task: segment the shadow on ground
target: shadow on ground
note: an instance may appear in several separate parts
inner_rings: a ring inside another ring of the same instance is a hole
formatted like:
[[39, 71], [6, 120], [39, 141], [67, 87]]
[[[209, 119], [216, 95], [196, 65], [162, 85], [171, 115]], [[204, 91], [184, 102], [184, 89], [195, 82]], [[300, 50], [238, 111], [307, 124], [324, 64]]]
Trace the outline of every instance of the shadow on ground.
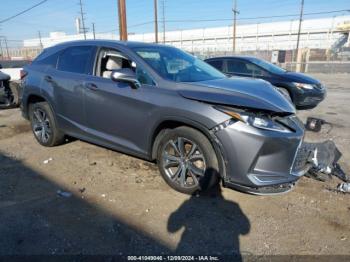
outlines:
[[233, 255], [239, 258], [241, 254], [238, 236], [248, 234], [250, 230], [250, 224], [249, 220], [244, 214], [237, 203], [226, 199], [222, 196], [221, 187], [218, 185], [208, 192], [199, 196], [192, 196], [187, 200], [175, 211], [170, 216], [168, 222], [168, 232], [175, 232], [184, 227], [184, 231], [175, 253], [186, 254], [194, 254], [201, 255], [205, 254], [212, 255]]
[[65, 254], [124, 255], [194, 254], [240, 254], [239, 243], [239, 236], [248, 233], [250, 226], [249, 221], [236, 203], [223, 199], [219, 186], [208, 195], [204, 195], [200, 197], [191, 197], [169, 216], [168, 225], [168, 233], [174, 233], [184, 227], [184, 231], [176, 249], [166, 246], [162, 240], [150, 236], [147, 232], [129, 225], [121, 219], [111, 214], [106, 210], [87, 202], [77, 194], [70, 197], [57, 196], [57, 189], [66, 190], [53, 182], [48, 180], [45, 176], [28, 167], [20, 161], [0, 153], [0, 255]]

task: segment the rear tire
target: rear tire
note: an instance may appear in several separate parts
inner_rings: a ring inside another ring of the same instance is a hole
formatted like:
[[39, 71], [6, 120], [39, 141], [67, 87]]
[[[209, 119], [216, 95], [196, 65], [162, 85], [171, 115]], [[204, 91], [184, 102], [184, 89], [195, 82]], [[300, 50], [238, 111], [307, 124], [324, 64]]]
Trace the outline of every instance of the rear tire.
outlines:
[[64, 143], [65, 137], [63, 132], [59, 130], [53, 113], [50, 106], [47, 102], [38, 102], [40, 103], [30, 104], [29, 113], [29, 117], [33, 133], [37, 141], [42, 145], [47, 147], [51, 147], [59, 145]]
[[200, 132], [192, 128], [182, 126], [165, 132], [161, 138], [157, 151], [157, 161], [160, 172], [163, 178], [169, 186], [179, 192], [187, 194], [194, 194], [201, 191], [205, 191], [217, 184], [219, 177], [219, 170], [217, 156], [209, 140]]

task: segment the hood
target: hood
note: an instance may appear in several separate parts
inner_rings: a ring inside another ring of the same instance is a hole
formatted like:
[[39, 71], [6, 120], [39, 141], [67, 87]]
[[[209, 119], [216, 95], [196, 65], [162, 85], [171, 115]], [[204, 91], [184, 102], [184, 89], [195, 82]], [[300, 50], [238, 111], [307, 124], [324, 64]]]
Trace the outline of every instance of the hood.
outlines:
[[319, 83], [321, 82], [316, 79], [304, 74], [295, 72], [288, 72], [288, 71], [281, 75], [282, 76], [292, 82], [297, 82], [309, 84], [321, 84]]
[[242, 107], [267, 111], [278, 113], [295, 113], [295, 109], [293, 105], [278, 91], [269, 83], [263, 80], [246, 79], [238, 78], [223, 78], [225, 79], [220, 79], [188, 83], [181, 83], [179, 93], [182, 96], [189, 99], [224, 105]]

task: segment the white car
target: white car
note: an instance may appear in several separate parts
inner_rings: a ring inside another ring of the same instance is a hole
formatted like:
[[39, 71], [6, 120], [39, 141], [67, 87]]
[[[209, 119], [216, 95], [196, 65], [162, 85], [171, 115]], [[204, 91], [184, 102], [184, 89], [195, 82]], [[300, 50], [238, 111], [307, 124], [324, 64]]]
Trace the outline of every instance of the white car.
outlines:
[[6, 73], [4, 74], [10, 75], [11, 79], [11, 81], [20, 81], [21, 77], [21, 73], [20, 73], [23, 67], [24, 66], [30, 63], [32, 61], [26, 60], [5, 60], [1, 61], [0, 59], [0, 68], [1, 72]]

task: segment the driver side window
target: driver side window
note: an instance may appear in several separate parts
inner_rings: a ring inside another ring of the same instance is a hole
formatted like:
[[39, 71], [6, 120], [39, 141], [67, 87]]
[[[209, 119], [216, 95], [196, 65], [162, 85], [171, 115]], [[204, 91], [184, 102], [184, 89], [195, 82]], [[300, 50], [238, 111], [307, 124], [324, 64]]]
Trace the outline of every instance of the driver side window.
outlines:
[[129, 59], [119, 51], [112, 49], [102, 49], [99, 54], [98, 59], [96, 71], [96, 75], [100, 77], [107, 78], [111, 78], [112, 73], [116, 71], [127, 74], [131, 74], [135, 75], [138, 80], [141, 84], [151, 85], [155, 85], [155, 83], [148, 73], [146, 72], [139, 66], [134, 62]]

